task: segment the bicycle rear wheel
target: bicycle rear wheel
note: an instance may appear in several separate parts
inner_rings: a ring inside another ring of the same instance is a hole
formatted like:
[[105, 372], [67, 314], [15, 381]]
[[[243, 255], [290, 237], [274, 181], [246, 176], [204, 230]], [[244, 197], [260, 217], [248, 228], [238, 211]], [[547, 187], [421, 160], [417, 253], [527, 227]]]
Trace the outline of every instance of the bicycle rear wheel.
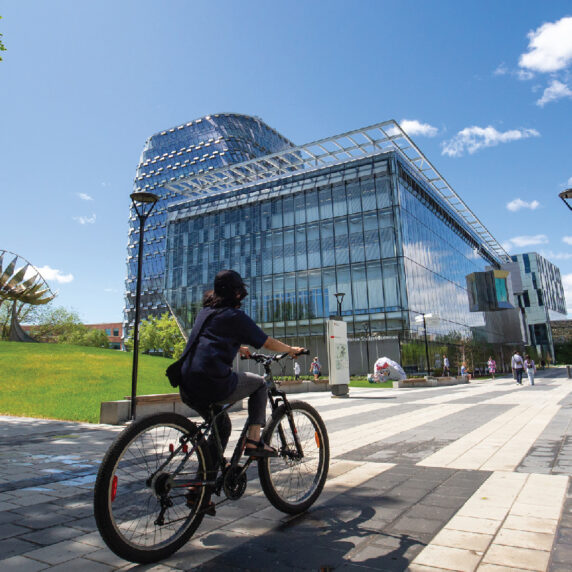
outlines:
[[143, 418], [126, 428], [116, 439], [104, 457], [97, 476], [94, 492], [94, 513], [97, 526], [103, 539], [111, 550], [120, 557], [133, 562], [148, 563], [165, 558], [173, 553], [186, 543], [202, 521], [204, 514], [202, 509], [207, 506], [210, 496], [206, 486], [195, 486], [191, 507], [187, 505], [189, 489], [185, 484], [205, 480], [210, 463], [204, 447], [196, 442], [198, 429], [196, 425], [183, 416], [173, 413], [163, 413]]
[[[291, 414], [282, 404], [274, 413], [263, 435], [263, 440], [279, 451], [279, 456], [261, 459], [258, 462], [258, 471], [262, 488], [266, 496], [273, 506], [282, 511], [291, 514], [298, 514], [308, 509], [316, 500], [324, 487], [329, 467], [329, 443], [325, 424], [316, 410], [307, 403], [298, 401], [290, 403]], [[297, 435], [301, 448], [301, 455], [296, 444], [295, 435]]]

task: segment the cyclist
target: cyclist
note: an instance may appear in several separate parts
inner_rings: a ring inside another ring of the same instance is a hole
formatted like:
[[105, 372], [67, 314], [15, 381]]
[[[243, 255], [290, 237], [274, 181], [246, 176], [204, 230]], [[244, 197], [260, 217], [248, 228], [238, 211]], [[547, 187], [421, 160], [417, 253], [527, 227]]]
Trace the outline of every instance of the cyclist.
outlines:
[[[189, 342], [196, 337], [194, 349], [190, 351], [182, 366], [183, 381], [180, 388], [182, 400], [204, 417], [208, 415], [209, 406], [215, 405], [215, 413], [220, 412], [223, 405], [248, 397], [248, 408], [249, 426], [244, 454], [251, 457], [269, 457], [278, 454], [275, 450], [262, 442], [260, 438], [261, 427], [265, 424], [267, 392], [263, 377], [249, 372], [233, 372], [232, 364], [237, 352], [246, 357], [251, 356], [246, 344], [257, 348], [263, 347], [274, 352], [286, 352], [293, 357], [305, 349], [300, 347], [292, 347], [265, 334], [249, 316], [240, 309], [242, 300], [249, 294], [240, 274], [232, 270], [221, 270], [214, 279], [214, 290], [206, 293], [203, 299], [203, 308], [197, 317]], [[224, 451], [232, 431], [229, 415], [225, 412], [217, 417], [216, 424]], [[212, 433], [207, 442], [213, 460], [217, 458], [216, 438]]]

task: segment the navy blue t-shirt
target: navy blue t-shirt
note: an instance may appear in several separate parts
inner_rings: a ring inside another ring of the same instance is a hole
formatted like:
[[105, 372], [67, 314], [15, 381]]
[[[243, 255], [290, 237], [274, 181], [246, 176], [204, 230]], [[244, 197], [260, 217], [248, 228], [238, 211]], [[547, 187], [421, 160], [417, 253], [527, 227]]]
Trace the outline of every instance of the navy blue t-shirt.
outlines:
[[[258, 348], [263, 346], [268, 337], [249, 316], [239, 309], [233, 308], [221, 308], [208, 319], [199, 337], [194, 350], [185, 361], [182, 367], [183, 382], [182, 387], [192, 402], [198, 405], [206, 405], [223, 400], [235, 390], [237, 383], [237, 374], [232, 371], [232, 363], [241, 345], [248, 345]], [[209, 308], [205, 308], [201, 312], [214, 312]], [[199, 321], [200, 313], [196, 320]]]

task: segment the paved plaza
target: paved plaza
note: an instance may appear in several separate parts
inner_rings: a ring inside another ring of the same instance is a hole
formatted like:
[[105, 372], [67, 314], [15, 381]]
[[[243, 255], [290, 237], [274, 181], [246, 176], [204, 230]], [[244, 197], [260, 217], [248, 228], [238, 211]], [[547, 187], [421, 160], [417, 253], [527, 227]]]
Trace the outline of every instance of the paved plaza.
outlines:
[[[321, 571], [372, 570], [404, 571], [459, 570], [499, 571], [504, 570], [572, 571], [572, 493], [568, 479], [572, 471], [572, 383], [563, 368], [539, 372], [536, 387], [518, 386], [509, 378], [450, 387], [415, 389], [352, 389], [350, 399], [333, 399], [329, 393], [302, 394], [301, 398], [313, 404], [324, 418], [329, 432], [332, 457], [328, 481], [319, 501], [305, 514], [292, 518], [272, 508], [261, 492], [255, 469], [250, 469], [247, 493], [238, 502], [223, 502], [214, 517], [207, 516], [191, 541], [169, 559], [153, 566], [134, 565], [117, 557], [105, 547], [96, 531], [92, 507], [92, 490], [100, 459], [121, 427], [0, 416], [0, 568], [1, 572], [148, 570], [262, 571], [311, 570]], [[235, 438], [243, 423], [245, 412], [232, 413]]]

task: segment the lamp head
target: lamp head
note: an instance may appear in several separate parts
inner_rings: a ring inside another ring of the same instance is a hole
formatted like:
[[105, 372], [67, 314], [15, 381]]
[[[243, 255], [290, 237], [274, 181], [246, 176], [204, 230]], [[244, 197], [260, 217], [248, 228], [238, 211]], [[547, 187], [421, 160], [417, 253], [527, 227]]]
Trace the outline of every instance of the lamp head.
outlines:
[[560, 195], [559, 196], [562, 200], [568, 207], [571, 211], [572, 210], [572, 206], [571, 205], [568, 201], [572, 200], [572, 188], [570, 188], [558, 194]]
[[134, 202], [145, 203], [151, 203], [153, 204], [157, 202], [159, 198], [158, 196], [152, 193], [143, 191], [136, 191], [131, 194], [130, 197]]

